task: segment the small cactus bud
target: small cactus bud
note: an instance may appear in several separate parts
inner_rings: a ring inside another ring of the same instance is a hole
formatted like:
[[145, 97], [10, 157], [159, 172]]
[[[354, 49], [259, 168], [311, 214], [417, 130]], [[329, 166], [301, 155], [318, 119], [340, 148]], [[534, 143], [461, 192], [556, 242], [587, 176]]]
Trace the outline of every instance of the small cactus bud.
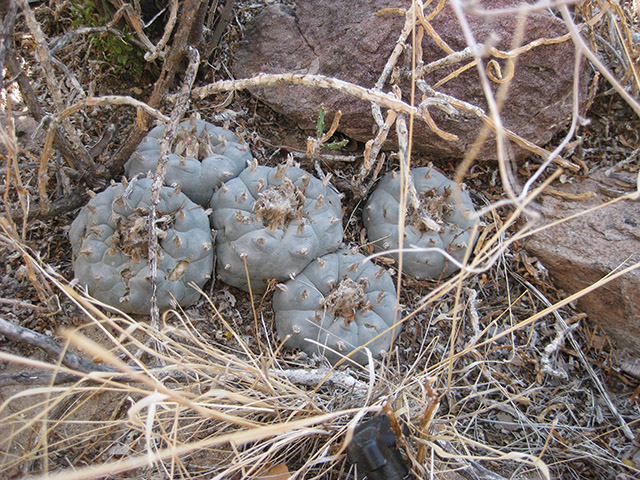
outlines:
[[103, 234], [104, 230], [101, 226], [93, 225], [89, 228], [89, 232], [94, 235], [99, 236], [100, 236]]
[[282, 178], [285, 174], [286, 170], [288, 169], [289, 165], [285, 164], [281, 164], [280, 166], [279, 164], [276, 168], [275, 178], [278, 179]]

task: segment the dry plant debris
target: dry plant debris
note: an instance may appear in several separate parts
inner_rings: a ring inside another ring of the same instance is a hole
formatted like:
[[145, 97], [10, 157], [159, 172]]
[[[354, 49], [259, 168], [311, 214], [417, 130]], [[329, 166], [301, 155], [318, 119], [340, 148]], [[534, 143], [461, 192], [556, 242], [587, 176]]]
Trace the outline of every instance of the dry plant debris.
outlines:
[[[590, 89], [597, 117], [592, 126], [580, 124], [586, 113], [574, 111], [573, 126], [551, 152], [533, 144], [526, 147], [543, 157], [513, 168], [502, 156], [497, 167], [473, 163], [473, 150], [455, 172], [483, 207], [476, 213], [485, 223], [469, 263], [442, 283], [398, 278], [399, 322], [403, 329], [386, 360], [337, 370], [285, 351], [275, 333], [269, 295], [253, 299], [236, 290], [210, 285], [205, 302], [152, 320], [103, 309], [71, 283], [71, 257], [66, 233], [75, 210], [119, 175], [154, 118], [168, 123], [154, 193], [159, 195], [169, 145], [189, 104], [243, 131], [262, 162], [278, 164], [279, 137], [262, 135], [287, 123], [237, 91], [243, 88], [287, 82], [341, 90], [372, 102], [378, 130], [356, 164], [317, 164], [352, 188], [345, 199], [345, 240], [367, 252], [370, 246], [361, 231], [359, 198], [398, 160], [410, 168], [411, 121], [422, 121], [437, 129], [424, 112], [381, 90], [402, 58], [410, 60], [412, 35], [431, 34], [419, 0], [409, 5], [402, 37], [377, 90], [329, 79], [292, 74], [205, 83], [224, 78], [243, 24], [261, 3], [232, 2], [171, 1], [158, 37], [146, 33], [139, 12], [123, 6], [118, 18], [128, 18], [149, 58], [155, 57], [160, 73], [136, 84], [93, 70], [83, 43], [87, 31], [72, 28], [64, 2], [10, 1], [1, 3], [0, 67], [7, 66], [2, 78], [0, 144], [3, 212], [0, 218], [0, 328], [6, 341], [0, 352], [0, 475], [8, 478], [29, 475], [51, 478], [146, 477], [262, 478], [270, 470], [301, 478], [354, 479], [355, 469], [345, 462], [345, 448], [358, 422], [376, 414], [389, 418], [405, 462], [419, 478], [634, 478], [639, 472], [637, 377], [632, 368], [621, 369], [617, 353], [597, 326], [573, 310], [571, 298], [554, 289], [543, 266], [517, 249], [519, 240], [530, 230], [536, 196], [553, 181], [571, 178], [555, 165], [588, 170], [602, 166], [637, 177], [637, 136], [625, 126], [637, 125], [640, 108], [632, 93], [639, 88], [636, 45], [638, 14], [633, 5], [604, 0], [528, 5], [523, 9], [556, 7], [577, 47], [603, 77]], [[386, 154], [379, 149], [394, 126], [401, 143], [398, 154]], [[502, 136], [497, 109], [480, 118]], [[39, 123], [35, 131], [23, 131], [22, 120], [30, 115]], [[24, 138], [43, 131], [44, 139], [25, 149]], [[474, 112], [473, 107], [434, 94], [436, 99]], [[212, 68], [196, 80], [195, 70], [210, 59]], [[454, 170], [445, 160], [438, 165], [449, 174]], [[452, 0], [464, 18], [463, 3]], [[491, 81], [480, 67], [481, 82]]]

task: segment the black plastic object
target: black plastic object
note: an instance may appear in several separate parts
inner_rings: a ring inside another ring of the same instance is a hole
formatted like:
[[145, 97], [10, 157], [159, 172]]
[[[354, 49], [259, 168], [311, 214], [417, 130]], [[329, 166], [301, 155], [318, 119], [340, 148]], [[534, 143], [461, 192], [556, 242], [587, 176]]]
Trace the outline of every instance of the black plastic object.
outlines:
[[360, 478], [366, 476], [367, 480], [411, 480], [415, 479], [410, 473], [399, 451], [396, 447], [396, 438], [387, 415], [383, 415], [371, 419], [356, 427], [353, 438], [347, 448], [347, 457], [350, 462], [357, 465]]

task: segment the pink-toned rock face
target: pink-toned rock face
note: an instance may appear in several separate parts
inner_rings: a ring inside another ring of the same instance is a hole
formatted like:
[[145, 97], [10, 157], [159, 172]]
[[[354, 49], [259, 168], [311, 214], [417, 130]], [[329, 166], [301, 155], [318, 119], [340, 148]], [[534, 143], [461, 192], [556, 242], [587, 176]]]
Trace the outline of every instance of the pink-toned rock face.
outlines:
[[[640, 261], [640, 204], [636, 201], [621, 201], [563, 223], [536, 234], [524, 243], [524, 247], [539, 259], [549, 271], [555, 284], [569, 294], [580, 291], [610, 273]], [[578, 300], [578, 307], [601, 325], [617, 346], [637, 355], [640, 350], [640, 269], [636, 269], [592, 292]], [[594, 192], [594, 196], [587, 200], [576, 201], [545, 195], [541, 199], [544, 225], [602, 204], [609, 199], [601, 194], [599, 185], [605, 185], [604, 179], [586, 179], [572, 185], [564, 185], [561, 191], [580, 194]]]
[[[366, 0], [347, 3], [335, 0], [299, 0], [295, 12], [277, 4], [266, 8], [247, 26], [246, 43], [236, 52], [235, 73], [238, 78], [250, 77], [258, 73], [278, 73], [291, 72], [329, 75], [367, 87], [373, 87], [395, 45], [404, 24], [404, 17], [396, 14], [375, 15], [380, 9], [395, 7], [406, 8], [409, 2], [394, 0]], [[526, 139], [540, 145], [546, 144], [570, 120], [574, 49], [570, 40], [559, 44], [539, 46], [518, 57], [516, 70], [502, 116], [505, 126]], [[327, 112], [343, 111], [340, 130], [353, 138], [365, 141], [372, 137], [373, 122], [369, 103], [331, 91], [294, 86], [254, 88], [253, 93], [276, 110], [294, 119], [304, 128], [313, 128], [320, 104], [324, 103]], [[462, 112], [454, 118], [433, 107], [429, 110], [441, 129], [460, 136], [457, 142], [444, 141], [421, 124], [414, 134], [414, 149], [447, 157], [461, 157], [476, 137], [482, 124], [473, 114]], [[517, 15], [479, 15], [469, 11], [467, 17], [478, 42], [483, 42], [493, 35], [499, 38], [497, 47], [502, 50], [510, 50], [518, 21]], [[438, 87], [438, 91], [487, 109], [476, 66]], [[567, 31], [561, 20], [546, 11], [529, 13], [526, 20], [522, 45], [542, 37], [549, 38], [564, 35]], [[467, 47], [457, 19], [448, 3], [430, 24], [454, 51], [460, 51]], [[425, 64], [447, 56], [444, 51], [426, 34], [422, 44]], [[489, 10], [528, 4], [512, 0], [490, 0], [478, 2], [478, 9]], [[428, 73], [424, 78], [429, 85], [434, 85], [454, 70], [463, 66], [466, 62]], [[484, 159], [496, 158], [494, 142], [489, 142], [479, 156]], [[585, 91], [589, 76], [584, 68], [581, 77], [581, 92]], [[410, 92], [409, 83], [403, 82], [403, 98], [408, 101]], [[515, 157], [522, 157], [525, 153], [512, 146]], [[506, 61], [498, 59], [502, 72], [506, 72]], [[396, 66], [402, 66], [406, 60], [402, 57]], [[494, 91], [499, 84], [491, 83]], [[421, 100], [419, 93], [415, 103]]]

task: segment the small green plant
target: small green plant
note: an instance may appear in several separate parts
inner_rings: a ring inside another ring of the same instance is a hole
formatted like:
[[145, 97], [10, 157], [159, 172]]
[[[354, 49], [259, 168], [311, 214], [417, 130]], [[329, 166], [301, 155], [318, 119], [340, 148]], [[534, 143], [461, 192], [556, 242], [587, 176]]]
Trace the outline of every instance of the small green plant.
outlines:
[[[142, 75], [147, 66], [141, 50], [132, 44], [131, 40], [134, 34], [130, 30], [127, 25], [116, 26], [122, 35], [116, 35], [108, 31], [89, 34], [89, 46], [95, 53], [100, 63], [100, 68], [107, 70], [111, 69], [116, 75], [125, 73], [137, 78]], [[71, 10], [72, 24], [73, 28], [88, 27], [101, 27], [107, 25], [109, 15], [101, 14], [95, 3], [90, 1], [71, 0]]]
[[324, 105], [321, 104], [316, 125], [316, 138], [310, 137], [307, 140], [307, 156], [311, 158], [315, 155], [319, 148], [323, 148], [329, 150], [336, 150], [345, 146], [350, 140], [346, 139], [339, 141], [326, 143], [329, 141], [336, 131], [341, 117], [341, 111], [336, 112], [331, 125], [328, 131], [324, 133], [325, 114]]

